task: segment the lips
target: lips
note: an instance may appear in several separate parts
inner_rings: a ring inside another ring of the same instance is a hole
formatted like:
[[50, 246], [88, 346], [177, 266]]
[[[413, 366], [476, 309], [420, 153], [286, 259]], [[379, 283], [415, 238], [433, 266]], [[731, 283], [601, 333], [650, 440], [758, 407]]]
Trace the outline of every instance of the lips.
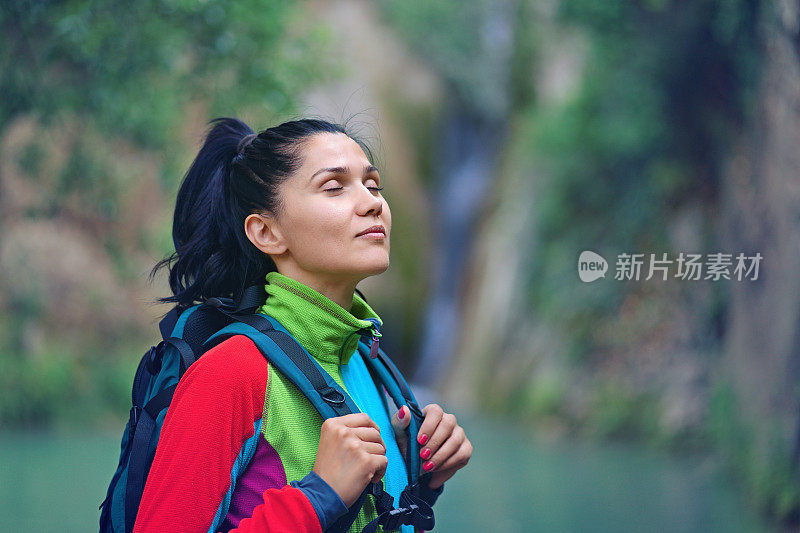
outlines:
[[375, 225], [360, 232], [357, 236], [361, 236], [366, 234], [369, 233], [380, 233], [385, 235], [385, 229], [383, 226], [379, 225]]

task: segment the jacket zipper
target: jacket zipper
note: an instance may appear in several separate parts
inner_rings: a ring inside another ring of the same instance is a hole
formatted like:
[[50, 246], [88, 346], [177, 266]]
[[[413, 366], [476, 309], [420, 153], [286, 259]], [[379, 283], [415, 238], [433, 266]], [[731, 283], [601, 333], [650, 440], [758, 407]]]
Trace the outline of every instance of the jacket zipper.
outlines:
[[376, 358], [378, 354], [379, 344], [379, 339], [382, 335], [379, 330], [378, 325], [374, 320], [368, 320], [373, 323], [373, 327], [370, 331], [371, 339], [369, 356], [372, 360]]

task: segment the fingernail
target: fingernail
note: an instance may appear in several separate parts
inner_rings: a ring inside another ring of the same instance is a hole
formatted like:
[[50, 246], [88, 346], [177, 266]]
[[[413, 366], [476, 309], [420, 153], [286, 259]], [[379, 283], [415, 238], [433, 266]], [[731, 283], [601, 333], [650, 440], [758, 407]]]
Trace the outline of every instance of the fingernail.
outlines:
[[421, 451], [420, 456], [423, 459], [427, 459], [429, 458], [431, 454], [431, 450], [427, 448], [426, 448]]
[[418, 437], [418, 441], [420, 445], [424, 445], [427, 441], [428, 440], [428, 436], [426, 434], [422, 434], [422, 435]]
[[426, 471], [429, 471], [433, 469], [434, 467], [434, 463], [430, 461], [428, 461], [423, 465], [423, 469]]
[[398, 416], [400, 419], [404, 418], [405, 415], [404, 410], [404, 405], [400, 410], [398, 414]]

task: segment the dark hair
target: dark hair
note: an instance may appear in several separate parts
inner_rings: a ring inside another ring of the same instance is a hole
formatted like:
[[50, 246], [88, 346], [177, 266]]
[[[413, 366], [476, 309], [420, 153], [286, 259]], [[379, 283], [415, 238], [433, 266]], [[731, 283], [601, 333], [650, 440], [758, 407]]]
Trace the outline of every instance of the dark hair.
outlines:
[[264, 282], [266, 274], [277, 269], [271, 258], [253, 245], [244, 232], [244, 221], [252, 212], [278, 214], [283, 208], [278, 186], [293, 174], [302, 163], [303, 144], [308, 136], [319, 133], [344, 133], [358, 143], [372, 162], [372, 153], [364, 143], [346, 131], [344, 126], [319, 119], [292, 120], [255, 134], [247, 124], [236, 118], [224, 117], [213, 119], [202, 146], [183, 179], [177, 197], [173, 221], [173, 239], [175, 251], [157, 263], [150, 273], [151, 282], [160, 268], [167, 266], [169, 270], [169, 284], [174, 296], [158, 298], [158, 302], [172, 302], [186, 307], [216, 296], [239, 300], [248, 286]]

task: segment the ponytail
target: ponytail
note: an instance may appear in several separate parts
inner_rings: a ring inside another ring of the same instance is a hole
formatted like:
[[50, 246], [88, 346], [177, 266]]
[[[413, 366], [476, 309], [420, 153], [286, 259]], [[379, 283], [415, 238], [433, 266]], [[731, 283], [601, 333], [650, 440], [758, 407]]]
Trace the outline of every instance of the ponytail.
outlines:
[[[278, 214], [282, 208], [279, 185], [293, 174], [302, 162], [302, 142], [307, 136], [317, 133], [347, 133], [343, 126], [322, 120], [306, 119], [287, 122], [256, 134], [247, 124], [235, 118], [222, 117], [212, 120], [202, 146], [183, 179], [177, 197], [173, 221], [173, 242], [176, 250], [157, 263], [150, 273], [150, 281], [162, 267], [168, 267], [169, 285], [174, 295], [156, 299], [160, 302], [173, 303], [187, 307], [214, 297], [225, 297], [239, 301], [247, 287], [264, 281], [266, 274], [277, 269], [269, 255], [256, 248], [244, 233], [244, 221], [252, 212]], [[368, 148], [358, 139], [354, 139], [368, 152]]]

